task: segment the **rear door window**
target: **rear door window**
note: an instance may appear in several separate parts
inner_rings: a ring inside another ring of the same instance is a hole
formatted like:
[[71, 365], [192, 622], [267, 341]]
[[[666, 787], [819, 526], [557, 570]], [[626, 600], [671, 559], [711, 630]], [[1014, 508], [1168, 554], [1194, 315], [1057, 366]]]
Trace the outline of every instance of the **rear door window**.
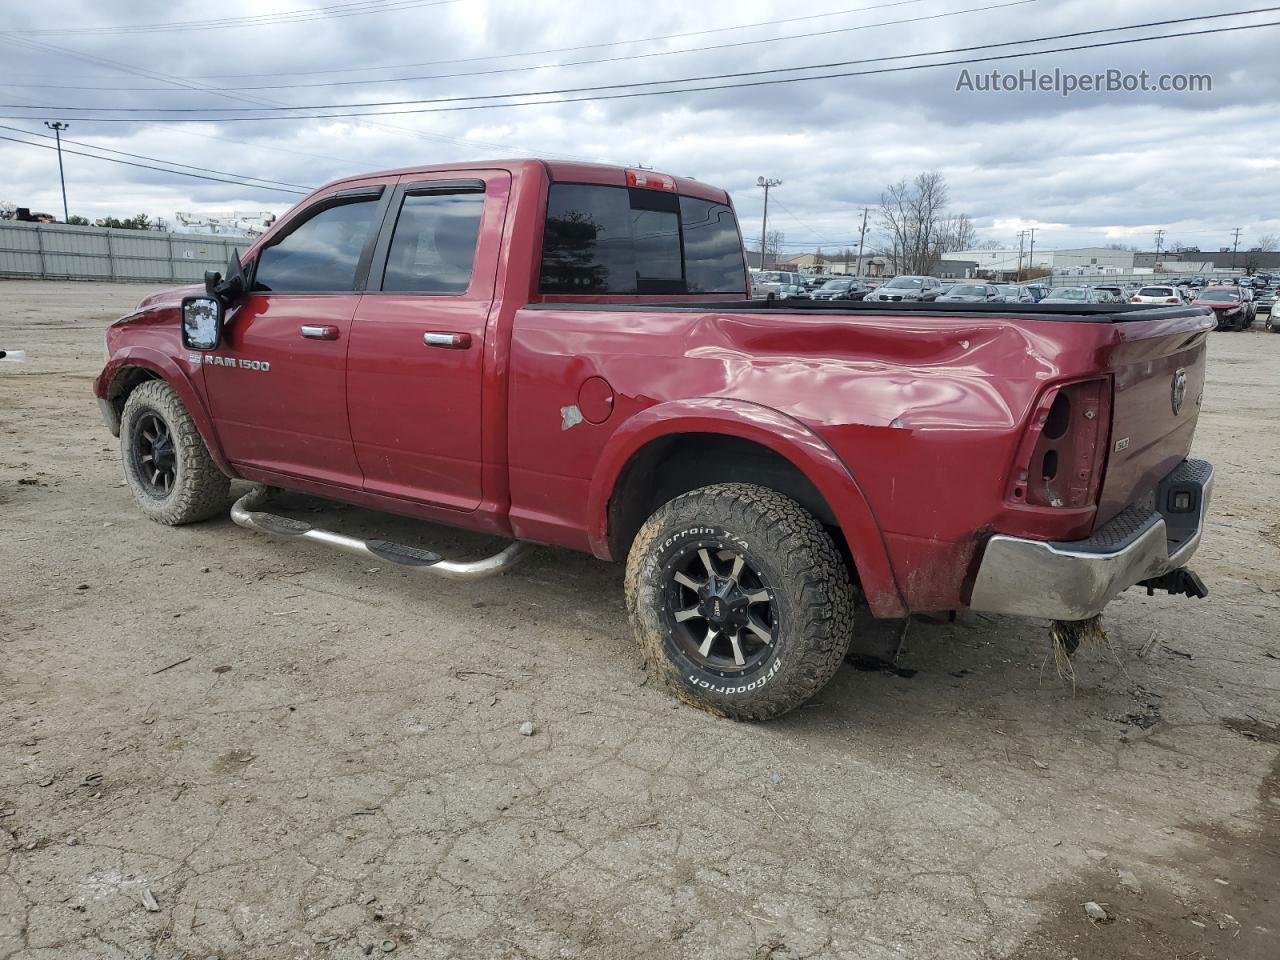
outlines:
[[540, 285], [542, 293], [587, 294], [622, 294], [744, 293], [747, 285], [744, 259], [735, 216], [727, 205], [658, 191], [597, 185], [553, 184], [549, 191]]
[[394, 230], [382, 285], [382, 290], [433, 295], [459, 295], [465, 293], [470, 283], [484, 201], [483, 191], [470, 191], [455, 193], [430, 192], [405, 196]]

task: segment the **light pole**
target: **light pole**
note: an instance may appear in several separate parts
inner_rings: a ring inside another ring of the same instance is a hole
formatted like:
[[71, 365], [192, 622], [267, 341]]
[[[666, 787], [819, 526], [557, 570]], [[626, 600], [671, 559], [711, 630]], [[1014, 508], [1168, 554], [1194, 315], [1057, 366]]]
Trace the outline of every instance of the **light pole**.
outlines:
[[1015, 283], [1021, 283], [1022, 279], [1022, 269], [1024, 245], [1027, 231], [1023, 230], [1018, 233], [1019, 244], [1018, 264]]
[[46, 127], [54, 131], [57, 147], [60, 179], [64, 211], [64, 223], [69, 220], [68, 206], [66, 197], [65, 180], [60, 143], [60, 133], [69, 127], [69, 124], [59, 121], [51, 122], [45, 121]]
[[1235, 271], [1237, 264], [1237, 254], [1239, 238], [1242, 228], [1238, 227], [1233, 229], [1232, 269], [1233, 273]]
[[1030, 273], [1035, 270], [1033, 261], [1036, 228], [1029, 228], [1029, 249], [1027, 265], [1028, 279], [1030, 279]]
[[781, 186], [782, 180], [760, 176], [757, 180], [757, 186], [764, 188], [764, 210], [762, 218], [762, 226], [760, 260], [760, 268], [762, 271], [765, 267], [767, 228], [768, 200], [770, 187]]

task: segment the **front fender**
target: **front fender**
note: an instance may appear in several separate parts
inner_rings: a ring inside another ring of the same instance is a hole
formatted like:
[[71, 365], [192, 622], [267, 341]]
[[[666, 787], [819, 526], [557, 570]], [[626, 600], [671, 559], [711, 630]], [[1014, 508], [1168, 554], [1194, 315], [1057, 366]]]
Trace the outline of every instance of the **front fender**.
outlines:
[[99, 399], [113, 400], [127, 371], [132, 368], [141, 368], [149, 371], [167, 383], [176, 391], [191, 417], [213, 460], [224, 474], [233, 478], [238, 476], [223, 453], [202, 395], [193, 384], [189, 373], [173, 357], [147, 346], [135, 345], [121, 348], [113, 354], [95, 381], [94, 392]]
[[854, 559], [862, 586], [873, 614], [880, 617], [905, 616], [906, 611], [878, 522], [849, 465], [819, 436], [800, 421], [770, 407], [746, 401], [720, 398], [696, 398], [656, 404], [628, 419], [608, 440], [591, 479], [588, 501], [588, 534], [593, 554], [609, 560], [608, 506], [623, 470], [637, 452], [657, 438], [684, 433], [715, 433], [757, 442], [787, 459], [808, 478], [828, 504], [840, 525]]

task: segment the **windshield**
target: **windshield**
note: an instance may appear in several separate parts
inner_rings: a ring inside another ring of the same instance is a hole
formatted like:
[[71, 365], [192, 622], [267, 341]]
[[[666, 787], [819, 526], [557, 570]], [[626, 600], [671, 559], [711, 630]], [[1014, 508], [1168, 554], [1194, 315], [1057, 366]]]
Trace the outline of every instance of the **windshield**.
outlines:
[[843, 290], [851, 287], [852, 281], [846, 280], [828, 280], [822, 285], [821, 289], [826, 290]]
[[759, 275], [758, 281], [766, 283], [784, 283], [789, 282], [786, 276], [779, 272], [764, 272]]
[[1052, 295], [1054, 299], [1077, 300], [1088, 300], [1088, 291], [1083, 288], [1063, 288], [1058, 290], [1053, 291]]
[[887, 284], [887, 288], [902, 289], [919, 289], [922, 285], [921, 279], [917, 277], [897, 277]]
[[1174, 296], [1174, 292], [1171, 288], [1163, 287], [1144, 287], [1139, 291], [1138, 296], [1145, 297], [1164, 297], [1166, 298]]
[[957, 284], [948, 291], [948, 295], [981, 296], [986, 296], [986, 288], [978, 285], [964, 284]]
[[1238, 292], [1224, 288], [1209, 288], [1201, 292], [1198, 299], [1207, 300], [1227, 301], [1236, 302], [1241, 298]]

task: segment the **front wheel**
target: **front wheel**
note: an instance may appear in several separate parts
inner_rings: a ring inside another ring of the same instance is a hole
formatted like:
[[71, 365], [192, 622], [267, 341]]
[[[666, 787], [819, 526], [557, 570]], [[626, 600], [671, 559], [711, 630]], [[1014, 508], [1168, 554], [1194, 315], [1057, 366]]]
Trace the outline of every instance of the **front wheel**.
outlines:
[[782, 715], [815, 695], [836, 673], [850, 644], [855, 603], [847, 567], [823, 525], [795, 501], [766, 487], [727, 482], [698, 489], [678, 497], [658, 509], [641, 528], [628, 555], [625, 586], [629, 617], [649, 668], [683, 701], [717, 715], [742, 720], [764, 720]]
[[120, 441], [126, 479], [140, 508], [151, 519], [166, 525], [180, 525], [210, 518], [224, 509], [231, 482], [216, 466], [190, 416], [174, 389], [163, 381], [151, 380], [137, 387], [127, 398], [121, 418]]

